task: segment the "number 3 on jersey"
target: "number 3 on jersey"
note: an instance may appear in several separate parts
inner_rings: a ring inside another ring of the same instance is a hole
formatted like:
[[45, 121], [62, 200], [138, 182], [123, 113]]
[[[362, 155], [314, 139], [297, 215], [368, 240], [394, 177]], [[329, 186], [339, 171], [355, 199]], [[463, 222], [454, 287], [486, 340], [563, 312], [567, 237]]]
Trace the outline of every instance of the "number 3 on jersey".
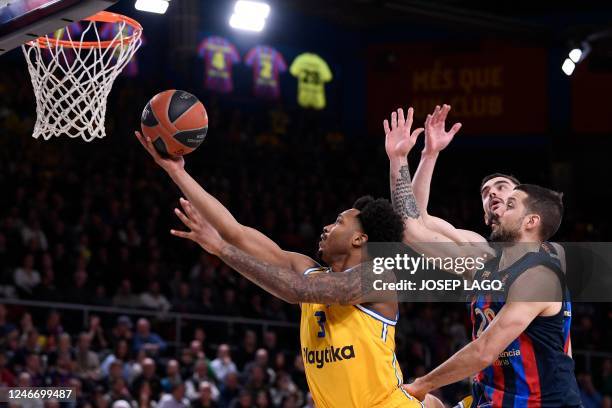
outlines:
[[317, 317], [317, 323], [318, 323], [320, 327], [320, 331], [317, 333], [317, 337], [321, 338], [325, 337], [326, 331], [325, 333], [325, 328], [326, 316], [324, 311], [318, 311], [313, 314]]

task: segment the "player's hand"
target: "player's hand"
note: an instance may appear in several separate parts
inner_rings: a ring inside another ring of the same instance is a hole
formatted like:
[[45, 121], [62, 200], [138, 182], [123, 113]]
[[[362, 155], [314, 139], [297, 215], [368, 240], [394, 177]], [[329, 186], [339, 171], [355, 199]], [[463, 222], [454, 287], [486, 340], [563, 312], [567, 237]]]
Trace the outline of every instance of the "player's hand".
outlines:
[[425, 154], [436, 154], [445, 149], [452, 140], [454, 136], [460, 129], [462, 125], [461, 123], [455, 123], [448, 132], [445, 129], [445, 121], [452, 106], [444, 104], [441, 109], [438, 105], [432, 114], [427, 115], [425, 123], [425, 147], [422, 153]]
[[409, 384], [402, 384], [402, 388], [412, 396], [416, 398], [420, 401], [424, 401], [427, 394], [430, 390], [425, 388], [421, 381], [417, 378], [413, 383]]
[[190, 231], [181, 231], [172, 229], [170, 234], [183, 238], [189, 239], [195, 242], [208, 252], [214, 255], [218, 255], [225, 243], [216, 229], [203, 217], [199, 213], [187, 200], [181, 198], [180, 203], [184, 212], [177, 208], [174, 211], [177, 216]]
[[157, 151], [154, 147], [151, 139], [147, 136], [142, 135], [139, 131], [135, 131], [135, 134], [138, 140], [153, 158], [158, 165], [163, 168], [166, 172], [170, 173], [170, 172], [183, 169], [185, 162], [183, 156], [174, 156], [162, 157]]
[[412, 107], [408, 109], [407, 117], [404, 117], [403, 109], [399, 109], [391, 114], [391, 124], [387, 119], [383, 122], [386, 137], [385, 142], [385, 150], [390, 160], [392, 159], [406, 157], [415, 144], [418, 137], [423, 131], [423, 128], [414, 129], [411, 134], [411, 129], [413, 122], [414, 111]]

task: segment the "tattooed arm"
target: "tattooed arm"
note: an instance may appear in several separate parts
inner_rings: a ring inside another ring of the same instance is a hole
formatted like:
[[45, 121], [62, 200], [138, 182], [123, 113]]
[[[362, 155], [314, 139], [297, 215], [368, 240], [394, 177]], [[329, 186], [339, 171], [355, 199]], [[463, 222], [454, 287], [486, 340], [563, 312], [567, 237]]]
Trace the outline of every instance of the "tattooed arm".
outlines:
[[296, 273], [296, 270], [273, 264], [249, 254], [224, 240], [216, 229], [192, 207], [189, 202], [185, 201], [181, 203], [185, 212], [175, 209], [176, 214], [191, 231], [184, 231], [170, 230], [173, 235], [192, 240], [197, 243], [208, 252], [217, 256], [227, 264], [248, 279], [270, 293], [290, 303], [349, 304], [363, 303], [365, 292], [371, 293], [371, 284], [365, 280], [379, 278], [380, 275], [373, 275], [370, 263], [362, 264], [345, 272], [305, 275], [301, 273], [305, 268]]
[[473, 257], [482, 256], [486, 253], [492, 255], [490, 248], [485, 244], [475, 244], [457, 245], [465, 242], [456, 240], [431, 228], [425, 223], [419, 209], [413, 189], [407, 156], [423, 129], [418, 129], [411, 133], [410, 131], [413, 120], [413, 111], [410, 107], [407, 118], [404, 117], [402, 108], [392, 113], [391, 124], [385, 119], [384, 124], [386, 136], [385, 146], [390, 162], [390, 185], [392, 202], [396, 212], [402, 216], [405, 225], [404, 232], [404, 242], [418, 252], [434, 257]]

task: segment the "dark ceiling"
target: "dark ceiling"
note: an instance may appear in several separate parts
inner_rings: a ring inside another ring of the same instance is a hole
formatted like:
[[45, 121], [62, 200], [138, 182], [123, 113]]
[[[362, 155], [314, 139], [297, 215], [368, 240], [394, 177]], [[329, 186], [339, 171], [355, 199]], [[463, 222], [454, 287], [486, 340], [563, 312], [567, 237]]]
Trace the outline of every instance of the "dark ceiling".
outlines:
[[588, 0], [553, 1], [531, 0], [502, 1], [488, 0], [437, 0], [433, 1], [419, 0], [278, 0], [280, 5], [298, 10], [303, 13], [320, 17], [358, 29], [375, 29], [392, 26], [401, 23], [432, 27], [443, 27], [450, 30], [485, 32], [489, 35], [518, 36], [539, 42], [546, 43], [565, 41], [570, 38], [583, 38], [589, 35], [612, 27], [612, 2]]

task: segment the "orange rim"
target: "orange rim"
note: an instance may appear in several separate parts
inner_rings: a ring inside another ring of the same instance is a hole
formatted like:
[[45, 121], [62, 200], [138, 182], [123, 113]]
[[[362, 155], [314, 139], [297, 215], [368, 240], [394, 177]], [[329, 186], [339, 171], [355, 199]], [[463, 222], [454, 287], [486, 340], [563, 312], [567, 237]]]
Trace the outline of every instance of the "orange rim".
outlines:
[[84, 42], [53, 39], [46, 37], [40, 37], [27, 43], [32, 46], [38, 46], [42, 48], [62, 47], [73, 48], [105, 48], [122, 46], [130, 43], [139, 37], [140, 32], [142, 32], [142, 27], [139, 22], [129, 17], [120, 14], [104, 11], [100, 11], [94, 15], [84, 19], [84, 21], [110, 23], [117, 23], [124, 22], [135, 30], [132, 35], [126, 37], [121, 40], [95, 41], [84, 41]]

